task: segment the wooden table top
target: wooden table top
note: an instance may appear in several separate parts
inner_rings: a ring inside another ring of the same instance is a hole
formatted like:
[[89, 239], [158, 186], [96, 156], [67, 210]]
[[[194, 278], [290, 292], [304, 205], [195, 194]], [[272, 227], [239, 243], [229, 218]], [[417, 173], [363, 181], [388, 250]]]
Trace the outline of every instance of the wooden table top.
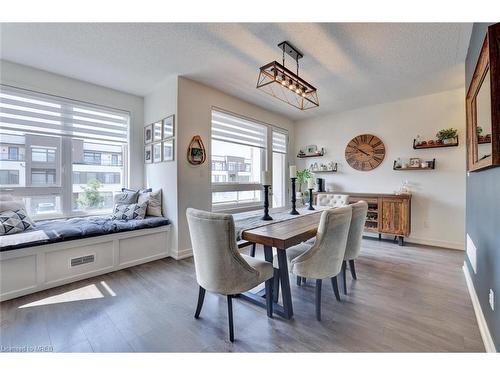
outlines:
[[318, 210], [318, 212], [305, 216], [299, 215], [295, 218], [280, 222], [258, 227], [253, 229], [249, 229], [242, 232], [242, 239], [267, 246], [271, 246], [283, 250], [291, 246], [296, 245], [313, 237], [316, 235], [321, 216], [322, 210]]

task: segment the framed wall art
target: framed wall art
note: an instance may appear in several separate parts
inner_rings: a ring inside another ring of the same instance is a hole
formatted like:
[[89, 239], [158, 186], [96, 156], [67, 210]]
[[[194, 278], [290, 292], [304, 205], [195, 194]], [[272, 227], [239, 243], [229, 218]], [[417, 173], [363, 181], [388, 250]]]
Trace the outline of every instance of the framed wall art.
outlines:
[[163, 161], [173, 161], [174, 159], [174, 139], [170, 139], [162, 142], [163, 147]]
[[162, 143], [160, 142], [153, 144], [153, 163], [158, 163], [162, 161]]
[[153, 139], [153, 127], [151, 124], [144, 127], [144, 143], [147, 144], [151, 143]]
[[151, 163], [152, 163], [152, 145], [150, 144], [144, 146], [144, 161], [146, 164]]

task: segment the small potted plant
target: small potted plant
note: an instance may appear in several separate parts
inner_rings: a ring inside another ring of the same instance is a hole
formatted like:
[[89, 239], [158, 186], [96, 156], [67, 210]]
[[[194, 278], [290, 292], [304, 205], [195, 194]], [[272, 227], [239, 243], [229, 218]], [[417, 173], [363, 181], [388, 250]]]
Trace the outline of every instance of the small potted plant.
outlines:
[[436, 135], [437, 138], [443, 142], [443, 144], [448, 144], [455, 143], [458, 133], [457, 129], [451, 128], [447, 129], [443, 129], [439, 131]]
[[302, 192], [302, 185], [307, 183], [307, 180], [312, 177], [312, 175], [309, 169], [304, 169], [302, 170], [298, 170], [297, 173], [297, 180], [298, 186], [297, 199], [302, 200], [302, 203], [304, 203], [304, 199], [307, 198], [308, 192]]
[[485, 142], [485, 136], [482, 135], [483, 131], [483, 128], [481, 126], [477, 126], [476, 130], [478, 138], [478, 140], [480, 143]]

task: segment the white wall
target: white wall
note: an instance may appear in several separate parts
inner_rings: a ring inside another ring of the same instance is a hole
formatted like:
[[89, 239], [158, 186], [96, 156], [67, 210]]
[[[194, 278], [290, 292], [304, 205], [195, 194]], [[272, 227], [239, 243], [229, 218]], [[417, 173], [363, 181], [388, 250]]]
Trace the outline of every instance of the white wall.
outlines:
[[[178, 156], [178, 192], [179, 230], [178, 257], [182, 257], [191, 253], [191, 248], [185, 212], [188, 207], [192, 207], [211, 211], [211, 193], [210, 170], [211, 162], [210, 158], [211, 152], [211, 110], [213, 106], [245, 116], [276, 126], [289, 130], [290, 144], [294, 145], [294, 129], [292, 121], [280, 115], [273, 113], [212, 88], [191, 80], [180, 77], [178, 83], [178, 129], [177, 144], [179, 151]], [[192, 166], [187, 160], [185, 154], [193, 135], [200, 135], [207, 150], [207, 160], [202, 166]]]
[[[410, 241], [415, 242], [459, 249], [464, 249], [465, 195], [465, 121], [464, 88], [373, 106], [298, 122], [295, 131], [295, 152], [305, 145], [316, 144], [320, 147], [325, 147], [327, 154], [321, 159], [297, 159], [297, 165], [301, 168], [307, 167], [311, 162], [332, 161], [339, 162], [339, 172], [335, 174], [326, 174], [316, 177], [326, 177], [327, 186], [332, 183], [335, 191], [378, 193], [391, 193], [398, 189], [404, 179], [408, 179], [412, 186], [413, 193]], [[356, 171], [347, 164], [344, 155], [346, 144], [355, 136], [366, 133], [376, 135], [385, 143], [386, 151], [385, 159], [379, 167], [369, 172]], [[436, 149], [416, 150], [412, 148], [412, 139], [419, 135], [427, 139], [433, 138], [438, 130], [451, 127], [458, 128], [460, 145], [456, 147]], [[428, 171], [393, 171], [393, 161], [399, 157], [405, 158], [414, 157], [429, 160], [436, 157], [436, 169]]]
[[[177, 172], [178, 148], [175, 139], [174, 144], [174, 161], [164, 162], [160, 163], [146, 164], [144, 171], [144, 186], [156, 189], [162, 188], [162, 200], [164, 216], [168, 217], [172, 225], [171, 247], [175, 253], [177, 248], [178, 228], [177, 181]], [[167, 79], [159, 84], [151, 93], [145, 96], [144, 101], [144, 125], [153, 123], [171, 115], [176, 115], [177, 111], [177, 76]], [[177, 115], [175, 121], [175, 135], [177, 135], [178, 127]], [[143, 144], [143, 137], [141, 137], [141, 144]]]
[[138, 189], [143, 183], [143, 171], [142, 142], [143, 136], [142, 132], [143, 122], [143, 98], [138, 96], [128, 94], [93, 84], [22, 65], [0, 60], [0, 79], [1, 83], [67, 98], [110, 107], [130, 112], [129, 159], [129, 187]]

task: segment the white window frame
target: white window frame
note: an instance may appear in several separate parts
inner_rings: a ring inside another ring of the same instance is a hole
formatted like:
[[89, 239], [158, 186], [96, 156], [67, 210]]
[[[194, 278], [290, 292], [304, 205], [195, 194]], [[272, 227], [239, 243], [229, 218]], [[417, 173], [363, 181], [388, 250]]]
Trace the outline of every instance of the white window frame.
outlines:
[[[272, 133], [274, 131], [286, 134], [287, 150], [285, 163], [286, 167], [286, 177], [288, 173], [289, 158], [288, 154], [289, 146], [289, 134], [288, 130], [239, 114], [213, 106], [210, 111], [216, 111], [240, 118], [244, 120], [253, 122], [266, 127], [267, 131], [266, 146], [261, 154], [262, 155], [261, 164], [264, 170], [270, 171], [272, 176], [273, 167], [272, 162], [273, 158]], [[239, 192], [259, 190], [263, 190], [261, 183], [244, 183], [222, 182], [212, 182], [212, 152], [210, 152], [209, 158], [210, 168], [211, 200], [214, 192]], [[212, 211], [216, 212], [235, 213], [256, 210], [262, 208], [263, 202], [263, 194], [262, 199], [258, 203], [254, 202], [248, 203], [225, 203], [215, 204], [211, 201]], [[287, 189], [285, 193], [285, 199], [287, 200], [289, 194]], [[270, 204], [272, 207], [272, 199], [270, 196]], [[211, 138], [211, 151], [213, 139]], [[269, 194], [272, 195], [272, 188]], [[228, 142], [232, 144], [237, 142]]]

